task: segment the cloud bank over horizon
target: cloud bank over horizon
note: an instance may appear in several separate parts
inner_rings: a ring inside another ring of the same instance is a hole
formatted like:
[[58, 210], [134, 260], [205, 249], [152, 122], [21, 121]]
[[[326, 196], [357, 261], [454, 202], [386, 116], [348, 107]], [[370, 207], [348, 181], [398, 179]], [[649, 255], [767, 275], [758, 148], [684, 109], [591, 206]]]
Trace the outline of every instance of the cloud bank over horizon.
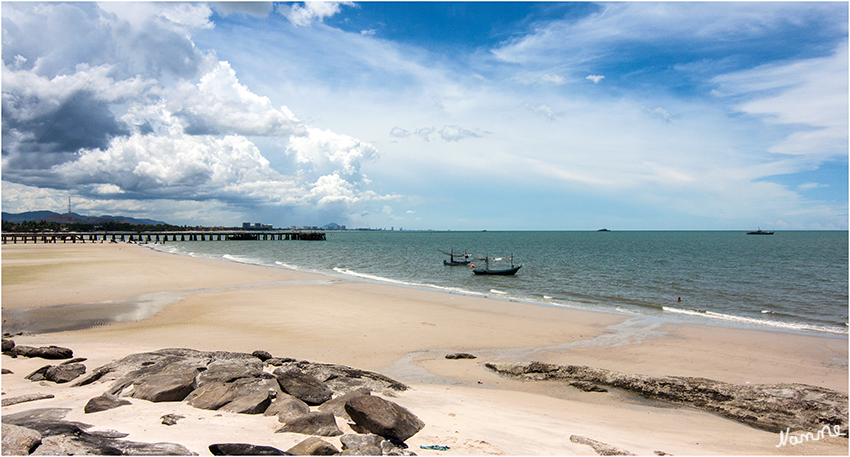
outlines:
[[[434, 4], [312, 2], [271, 4], [144, 3], [3, 3], [2, 199], [4, 211], [60, 210], [72, 195], [76, 211], [100, 214], [120, 212], [182, 224], [235, 225], [246, 219], [283, 226], [337, 223], [354, 226], [454, 229], [591, 229], [605, 226], [629, 229], [722, 229], [758, 226], [785, 229], [847, 229], [848, 73], [847, 10], [831, 4]], [[406, 8], [421, 8], [422, 23], [414, 22]]]

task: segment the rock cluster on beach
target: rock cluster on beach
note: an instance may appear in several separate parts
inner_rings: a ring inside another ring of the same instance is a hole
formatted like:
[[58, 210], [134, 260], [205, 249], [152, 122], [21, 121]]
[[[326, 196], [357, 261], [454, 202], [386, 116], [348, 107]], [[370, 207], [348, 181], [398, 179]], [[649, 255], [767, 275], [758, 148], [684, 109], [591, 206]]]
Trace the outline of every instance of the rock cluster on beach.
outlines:
[[848, 396], [844, 393], [820, 387], [800, 384], [778, 384], [738, 385], [702, 378], [670, 376], [658, 377], [625, 373], [584, 366], [569, 365], [565, 366], [536, 362], [526, 364], [486, 363], [486, 367], [502, 375], [528, 380], [560, 380], [571, 384], [579, 383], [576, 387], [589, 391], [594, 386], [604, 391], [603, 386], [615, 388], [650, 399], [689, 405], [762, 429], [774, 432], [790, 430], [815, 430], [827, 426], [839, 426], [841, 430], [848, 430]]
[[[97, 382], [113, 381], [105, 393], [89, 400], [83, 410], [89, 414], [129, 405], [132, 398], [154, 402], [184, 402], [196, 408], [236, 413], [275, 415], [282, 424], [276, 433], [298, 433], [312, 436], [287, 451], [244, 443], [217, 443], [208, 448], [214, 455], [281, 455], [285, 453], [296, 455], [416, 455], [406, 449], [405, 441], [423, 428], [424, 424], [418, 417], [398, 404], [371, 394], [379, 392], [389, 397], [407, 389], [405, 385], [380, 374], [344, 366], [275, 358], [263, 350], [254, 353], [210, 352], [177, 348], [132, 355], [95, 369], [83, 377], [86, 368], [76, 360], [63, 371], [74, 372], [70, 387], [84, 386]], [[3, 454], [67, 455], [72, 454], [153, 454], [186, 455], [192, 453], [182, 445], [171, 443], [139, 443], [122, 440], [127, 434], [85, 431], [88, 425], [61, 420], [68, 411], [54, 408], [28, 411], [3, 417]], [[343, 435], [336, 421], [337, 417], [349, 422], [350, 428], [358, 433], [341, 436], [342, 450], [319, 438]], [[65, 377], [50, 380], [47, 375], [54, 367], [49, 365], [29, 375], [31, 380], [68, 381]], [[4, 340], [4, 352], [12, 356], [35, 353], [29, 349], [19, 354], [15, 347]], [[172, 425], [183, 417], [176, 414], [161, 417], [164, 425]], [[73, 356], [69, 349], [64, 355]]]

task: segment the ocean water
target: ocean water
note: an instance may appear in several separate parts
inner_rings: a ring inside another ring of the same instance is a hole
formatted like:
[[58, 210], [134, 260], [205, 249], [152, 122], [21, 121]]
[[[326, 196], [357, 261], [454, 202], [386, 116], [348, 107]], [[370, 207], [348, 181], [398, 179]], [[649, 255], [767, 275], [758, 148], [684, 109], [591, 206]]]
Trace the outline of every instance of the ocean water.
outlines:
[[[748, 236], [744, 232], [720, 231], [698, 232], [627, 231], [595, 232], [563, 231], [475, 232], [351, 231], [327, 233], [327, 241], [241, 241], [171, 242], [153, 246], [156, 250], [313, 272], [337, 276], [546, 305], [650, 316], [679, 321], [835, 335], [848, 335], [848, 231], [783, 231], [771, 236]], [[440, 253], [451, 249], [479, 256], [514, 256], [514, 263], [523, 265], [515, 276], [476, 276], [468, 267], [442, 265], [447, 256]]]

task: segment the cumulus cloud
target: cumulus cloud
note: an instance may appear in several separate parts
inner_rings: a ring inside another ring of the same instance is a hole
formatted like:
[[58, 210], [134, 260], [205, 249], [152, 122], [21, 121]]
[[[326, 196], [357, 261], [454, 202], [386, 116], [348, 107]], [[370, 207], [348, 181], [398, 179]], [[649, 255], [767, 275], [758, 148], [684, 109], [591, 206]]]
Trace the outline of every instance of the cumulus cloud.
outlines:
[[420, 128], [416, 129], [414, 133], [421, 138], [426, 141], [430, 141], [430, 137], [435, 131], [436, 133], [436, 128], [432, 127], [427, 127], [423, 128]]
[[597, 84], [603, 79], [606, 77], [603, 75], [589, 75], [585, 78]]
[[444, 141], [451, 142], [456, 142], [468, 138], [480, 138], [485, 135], [481, 133], [472, 131], [456, 125], [448, 125], [439, 131], [440, 136]]
[[410, 136], [411, 132], [399, 127], [393, 127], [390, 132], [389, 131], [390, 136], [397, 138], [405, 138]]
[[300, 26], [306, 26], [315, 21], [321, 21], [340, 12], [340, 5], [354, 6], [352, 2], [345, 1], [341, 2], [329, 1], [307, 1], [302, 4], [282, 5], [278, 6], [278, 11], [288, 19], [293, 25]]
[[[378, 194], [365, 188], [370, 182], [360, 170], [362, 163], [378, 158], [377, 148], [356, 138], [305, 125], [285, 106], [274, 107], [268, 97], [257, 94], [240, 82], [232, 65], [194, 47], [191, 32], [212, 27], [210, 7], [202, 4], [51, 4], [37, 5], [18, 4], [4, 7], [3, 80], [2, 94], [4, 206], [15, 207], [24, 193], [40, 188], [70, 191], [91, 204], [106, 207], [121, 201], [124, 208], [144, 208], [143, 201], [155, 201], [158, 208], [173, 207], [188, 215], [184, 201], [199, 202], [224, 214], [233, 214], [228, 203], [240, 209], [253, 206], [292, 206], [334, 208], [346, 211], [349, 204], [398, 197]], [[318, 21], [338, 10], [339, 4], [307, 4], [297, 13]], [[287, 175], [272, 167], [266, 155], [274, 152]], [[280, 148], [261, 151], [255, 141], [259, 136], [273, 139], [262, 143]], [[67, 34], [68, 46], [61, 44], [60, 31]], [[43, 40], [30, 39], [41, 32]]]

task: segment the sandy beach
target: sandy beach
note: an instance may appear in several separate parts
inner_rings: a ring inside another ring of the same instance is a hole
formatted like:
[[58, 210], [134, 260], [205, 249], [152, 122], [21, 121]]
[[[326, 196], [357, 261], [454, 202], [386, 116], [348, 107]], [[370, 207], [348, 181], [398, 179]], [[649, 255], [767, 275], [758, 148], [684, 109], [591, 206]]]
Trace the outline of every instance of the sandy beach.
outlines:
[[[243, 352], [265, 350], [273, 355], [348, 366], [379, 372], [412, 387], [391, 400], [411, 410], [427, 425], [406, 442], [417, 455], [596, 455], [591, 447], [569, 441], [576, 434], [642, 455], [847, 455], [848, 439], [830, 437], [797, 445], [778, 446], [781, 436], [697, 409], [647, 400], [617, 392], [584, 392], [558, 382], [526, 382], [504, 378], [485, 368], [484, 363], [538, 361], [566, 365], [583, 365], [634, 374], [702, 377], [737, 384], [800, 383], [848, 392], [848, 338], [684, 324], [636, 316], [599, 313], [387, 285], [260, 266], [168, 254], [129, 244], [10, 244], [2, 246], [2, 304], [4, 332], [26, 332], [13, 338], [17, 345], [69, 347], [91, 369], [135, 353], [174, 347]], [[72, 407], [67, 419], [94, 425], [93, 430], [117, 430], [129, 434], [127, 440], [180, 443], [199, 455], [209, 455], [210, 443], [238, 442], [272, 446], [285, 450], [305, 438], [304, 434], [276, 433], [277, 418], [202, 410], [183, 403], [153, 403], [135, 399], [131, 406], [84, 415], [84, 403], [107, 390], [100, 382], [82, 387], [24, 380], [24, 376], [49, 363], [44, 360], [2, 356], [2, 367], [14, 373], [2, 375], [3, 398], [32, 393], [53, 393], [55, 398], [3, 407], [3, 415], [35, 408]], [[161, 425], [159, 416], [172, 413], [186, 416], [174, 426]], [[458, 352], [474, 353], [476, 359], [448, 360], [445, 355]], [[449, 445], [447, 452], [421, 449], [420, 445]], [[339, 448], [339, 438], [326, 439]]]

